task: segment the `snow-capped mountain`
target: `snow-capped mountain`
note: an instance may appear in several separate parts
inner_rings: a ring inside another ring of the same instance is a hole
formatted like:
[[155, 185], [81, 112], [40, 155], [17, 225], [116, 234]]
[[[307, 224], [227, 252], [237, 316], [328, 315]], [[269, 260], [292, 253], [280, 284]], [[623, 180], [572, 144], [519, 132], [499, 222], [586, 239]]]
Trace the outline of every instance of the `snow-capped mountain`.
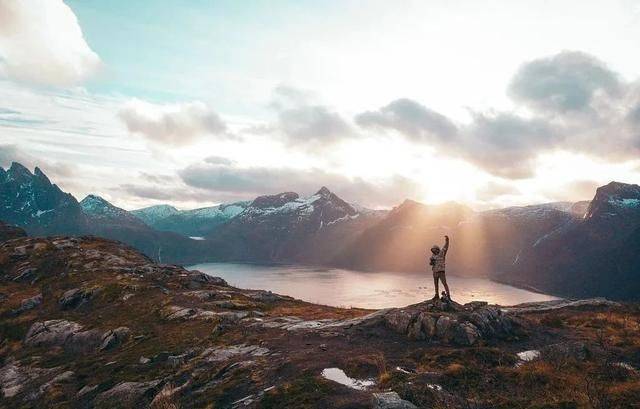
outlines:
[[378, 220], [375, 212], [362, 213], [330, 191], [324, 186], [316, 194], [302, 199], [297, 193], [289, 192], [257, 197], [239, 214], [207, 236], [216, 249], [219, 257], [230, 260], [273, 261], [326, 261], [336, 253], [338, 248], [353, 238], [367, 226]]
[[131, 211], [130, 213], [137, 217], [147, 224], [147, 225], [152, 226], [160, 220], [170, 216], [176, 214], [180, 213], [180, 211], [174, 207], [170, 205], [163, 204], [161, 205], [156, 205], [136, 210]]
[[19, 163], [14, 162], [8, 170], [0, 169], [0, 220], [22, 227], [30, 234], [47, 234], [55, 232], [62, 234], [75, 234], [83, 230], [86, 225], [86, 220], [76, 199], [71, 195], [62, 191], [57, 185], [51, 183], [47, 177], [37, 166], [33, 173]]
[[242, 201], [238, 202], [196, 209], [180, 211], [169, 205], [159, 205], [130, 212], [150, 226], [158, 230], [175, 232], [187, 236], [204, 236], [208, 234], [220, 225], [225, 223], [242, 212], [250, 203], [250, 201]]

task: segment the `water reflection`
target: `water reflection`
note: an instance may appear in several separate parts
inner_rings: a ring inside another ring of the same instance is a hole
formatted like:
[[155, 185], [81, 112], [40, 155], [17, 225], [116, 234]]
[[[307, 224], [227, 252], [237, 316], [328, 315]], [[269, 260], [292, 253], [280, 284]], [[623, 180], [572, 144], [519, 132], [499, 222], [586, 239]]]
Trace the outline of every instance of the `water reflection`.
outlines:
[[[216, 276], [222, 277], [230, 284], [239, 288], [268, 290], [307, 301], [326, 305], [346, 307], [377, 308], [398, 307], [418, 302], [433, 296], [433, 281], [430, 273], [418, 273], [362, 272], [349, 270], [287, 265], [270, 265], [223, 263], [206, 263], [188, 267]], [[551, 300], [556, 297], [540, 294], [479, 278], [469, 278], [450, 276], [448, 280], [452, 291], [452, 299], [462, 303], [478, 300], [505, 305], [510, 305], [526, 302]]]

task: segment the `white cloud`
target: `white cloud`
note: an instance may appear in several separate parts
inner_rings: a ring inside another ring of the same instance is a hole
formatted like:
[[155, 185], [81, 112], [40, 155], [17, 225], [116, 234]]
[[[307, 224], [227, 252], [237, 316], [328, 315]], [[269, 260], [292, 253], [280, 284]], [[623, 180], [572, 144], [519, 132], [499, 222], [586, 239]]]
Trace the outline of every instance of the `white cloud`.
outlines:
[[225, 133], [227, 126], [217, 113], [205, 104], [199, 101], [186, 103], [166, 105], [158, 105], [135, 99], [126, 103], [117, 115], [124, 122], [130, 132], [140, 135], [149, 140], [167, 145], [180, 146], [187, 145], [205, 135], [219, 135], [230, 136]]
[[72, 10], [60, 0], [0, 0], [0, 76], [23, 82], [57, 86], [71, 86], [82, 82], [95, 73], [101, 65], [101, 59], [86, 43], [76, 17]]

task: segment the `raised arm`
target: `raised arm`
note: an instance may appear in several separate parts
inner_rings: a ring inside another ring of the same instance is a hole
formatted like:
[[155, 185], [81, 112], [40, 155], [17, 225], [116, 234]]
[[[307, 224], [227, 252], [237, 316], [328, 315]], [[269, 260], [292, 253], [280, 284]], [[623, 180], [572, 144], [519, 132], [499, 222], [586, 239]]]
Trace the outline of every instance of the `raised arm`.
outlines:
[[448, 235], [445, 235], [445, 243], [442, 249], [443, 253], [443, 255], [446, 255], [447, 251], [448, 251], [449, 245], [450, 240]]

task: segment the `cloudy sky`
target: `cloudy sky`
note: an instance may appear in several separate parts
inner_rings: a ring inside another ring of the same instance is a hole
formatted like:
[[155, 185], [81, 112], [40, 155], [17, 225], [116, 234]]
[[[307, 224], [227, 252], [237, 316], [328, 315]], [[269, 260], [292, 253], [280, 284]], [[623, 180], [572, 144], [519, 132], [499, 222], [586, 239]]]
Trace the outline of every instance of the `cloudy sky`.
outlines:
[[159, 202], [189, 208], [286, 191], [310, 194], [324, 185], [350, 201], [373, 207], [388, 207], [410, 198], [429, 203], [459, 201], [478, 209], [549, 201], [589, 199], [597, 186], [615, 180], [637, 184], [640, 175], [640, 0], [576, 1], [362, 1], [358, 0], [312, 1], [170, 1], [0, 0], [0, 167], [17, 160], [31, 167], [40, 166], [56, 183], [79, 198], [94, 192], [129, 210]]

